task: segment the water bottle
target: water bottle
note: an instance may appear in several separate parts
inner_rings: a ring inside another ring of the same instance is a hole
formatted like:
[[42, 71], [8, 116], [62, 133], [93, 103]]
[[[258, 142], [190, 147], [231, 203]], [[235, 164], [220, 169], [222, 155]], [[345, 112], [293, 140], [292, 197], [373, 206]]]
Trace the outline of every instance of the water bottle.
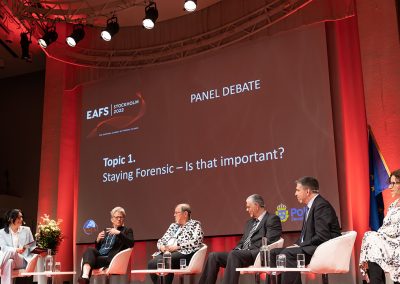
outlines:
[[165, 251], [163, 255], [163, 257], [164, 265], [165, 269], [171, 269], [171, 253], [169, 251]]
[[270, 252], [269, 250], [267, 237], [262, 237], [262, 245], [260, 249], [260, 257], [261, 267], [270, 267]]
[[270, 252], [268, 248], [269, 247], [265, 245], [260, 248], [260, 257], [261, 267], [270, 267]]
[[44, 264], [44, 269], [45, 271], [49, 271], [49, 272], [53, 271], [53, 264], [54, 262], [53, 257], [51, 253], [51, 249], [48, 249], [47, 252], [47, 256], [45, 257]]

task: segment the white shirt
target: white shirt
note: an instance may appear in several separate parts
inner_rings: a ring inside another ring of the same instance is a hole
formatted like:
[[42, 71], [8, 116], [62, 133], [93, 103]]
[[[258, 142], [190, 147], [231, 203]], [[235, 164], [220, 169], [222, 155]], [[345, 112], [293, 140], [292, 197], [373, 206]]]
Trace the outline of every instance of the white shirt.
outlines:
[[19, 227], [17, 231], [18, 232], [14, 232], [10, 227], [11, 237], [12, 235], [13, 247], [15, 248], [19, 248], [19, 234], [21, 231], [21, 227]]

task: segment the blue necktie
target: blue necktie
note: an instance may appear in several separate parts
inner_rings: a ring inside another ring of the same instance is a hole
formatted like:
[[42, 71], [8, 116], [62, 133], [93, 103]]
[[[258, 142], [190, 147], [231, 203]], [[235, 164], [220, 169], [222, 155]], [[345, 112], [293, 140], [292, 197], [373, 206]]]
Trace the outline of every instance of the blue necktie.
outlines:
[[250, 245], [251, 238], [255, 231], [257, 227], [259, 220], [257, 219], [255, 219], [253, 225], [253, 226], [248, 235], [244, 243], [243, 244], [242, 249], [249, 249]]
[[302, 229], [301, 234], [301, 242], [303, 242], [306, 229], [306, 223], [308, 215], [308, 214], [309, 209], [307, 205], [306, 208], [304, 216]]

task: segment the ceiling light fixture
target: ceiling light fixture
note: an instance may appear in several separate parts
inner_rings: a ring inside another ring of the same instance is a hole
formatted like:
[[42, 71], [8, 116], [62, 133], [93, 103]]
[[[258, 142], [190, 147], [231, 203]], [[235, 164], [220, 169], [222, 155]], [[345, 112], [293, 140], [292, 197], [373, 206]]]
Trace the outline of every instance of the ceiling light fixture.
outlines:
[[101, 36], [104, 41], [110, 41], [115, 34], [118, 33], [119, 29], [119, 26], [117, 17], [113, 16], [113, 17], [107, 20], [107, 25], [105, 29], [101, 32]]
[[43, 37], [38, 40], [38, 44], [43, 48], [47, 48], [50, 44], [57, 40], [58, 36], [57, 32], [56, 31], [55, 24], [54, 26], [48, 27], [47, 27]]
[[196, 10], [197, 6], [197, 0], [185, 0], [184, 7], [185, 10], [189, 12], [192, 12]]
[[144, 18], [142, 23], [144, 28], [149, 29], [150, 29], [154, 28], [156, 20], [157, 20], [158, 16], [158, 11], [155, 2], [150, 2], [145, 8], [145, 18]]
[[69, 46], [74, 47], [75, 47], [77, 43], [83, 39], [85, 35], [84, 28], [85, 27], [81, 24], [75, 24], [73, 27], [73, 31], [71, 35], [66, 38], [66, 42]]

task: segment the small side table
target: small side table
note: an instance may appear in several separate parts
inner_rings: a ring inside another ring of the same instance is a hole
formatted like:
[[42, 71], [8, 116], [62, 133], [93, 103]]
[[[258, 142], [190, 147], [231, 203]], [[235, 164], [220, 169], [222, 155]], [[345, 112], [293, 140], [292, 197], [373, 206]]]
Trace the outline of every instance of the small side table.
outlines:
[[[44, 276], [48, 277], [48, 280], [52, 281], [49, 283], [54, 283], [54, 279], [58, 276], [65, 275], [74, 275], [77, 273], [74, 271], [62, 271], [56, 272], [48, 271], [45, 271], [41, 272], [29, 272], [21, 273], [21, 276]], [[50, 282], [48, 281], [47, 281], [48, 283]]]

